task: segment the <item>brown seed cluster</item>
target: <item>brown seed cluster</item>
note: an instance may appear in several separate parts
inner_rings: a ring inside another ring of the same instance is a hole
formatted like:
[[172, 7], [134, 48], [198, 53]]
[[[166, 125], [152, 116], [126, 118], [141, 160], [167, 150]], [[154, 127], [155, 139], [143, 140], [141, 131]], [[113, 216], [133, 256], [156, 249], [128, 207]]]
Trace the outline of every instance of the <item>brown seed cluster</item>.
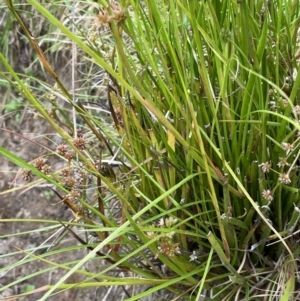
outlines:
[[179, 243], [175, 243], [167, 241], [162, 241], [161, 243], [160, 241], [159, 252], [160, 254], [164, 254], [169, 257], [174, 257], [176, 255], [181, 254], [179, 246]]
[[100, 25], [104, 25], [106, 26], [113, 20], [118, 24], [122, 21], [126, 19], [126, 8], [122, 8], [117, 2], [112, 2], [111, 5], [110, 9], [106, 8], [104, 9], [100, 9], [97, 17], [97, 21]]
[[[156, 258], [160, 255], [158, 254], [163, 254], [169, 257], [173, 257], [176, 255], [181, 254], [179, 243], [175, 243], [173, 240], [173, 237], [175, 233], [174, 231], [169, 231], [171, 232], [167, 232], [157, 240], [158, 253], [156, 254]], [[166, 219], [162, 218], [158, 221], [157, 225], [153, 225], [155, 228], [155, 226], [161, 228], [172, 228], [178, 221], [178, 219], [174, 219], [173, 217], [170, 217]], [[150, 232], [150, 231], [146, 233], [148, 237], [152, 239], [152, 238], [156, 237], [158, 232]]]
[[70, 161], [71, 160], [75, 157], [76, 153], [75, 155], [75, 152], [68, 152], [65, 154], [65, 158]]
[[66, 196], [68, 199], [69, 200], [73, 202], [79, 201], [78, 200], [80, 197], [81, 196], [79, 191], [72, 189], [68, 195]]
[[34, 168], [35, 166], [38, 170], [42, 170], [43, 166], [47, 164], [48, 162], [48, 160], [44, 158], [37, 158], [34, 162]]
[[70, 172], [69, 168], [65, 168], [60, 171], [60, 175], [63, 177], [65, 177], [69, 176]]
[[26, 181], [30, 181], [32, 178], [32, 171], [29, 169], [23, 169], [22, 172], [22, 179]]
[[85, 143], [86, 145], [86, 143], [84, 138], [82, 137], [77, 137], [79, 138], [74, 138], [73, 141], [73, 145], [80, 150], [84, 150], [86, 147]]
[[58, 146], [57, 145], [56, 152], [61, 155], [65, 155], [68, 151], [68, 146], [64, 144], [62, 144]]
[[34, 162], [34, 167], [41, 171], [42, 172], [47, 175], [51, 173], [51, 167], [48, 163], [48, 160], [44, 158], [37, 158]]
[[72, 189], [74, 188], [75, 184], [76, 183], [74, 178], [70, 176], [66, 176], [68, 177], [63, 178], [63, 183], [67, 188]]

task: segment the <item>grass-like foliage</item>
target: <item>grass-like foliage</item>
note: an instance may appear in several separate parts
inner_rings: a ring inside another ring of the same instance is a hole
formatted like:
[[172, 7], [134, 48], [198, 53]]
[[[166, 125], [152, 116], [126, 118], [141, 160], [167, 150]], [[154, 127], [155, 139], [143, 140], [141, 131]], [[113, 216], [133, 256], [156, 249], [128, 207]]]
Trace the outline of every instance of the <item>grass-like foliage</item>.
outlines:
[[[54, 46], [46, 51], [40, 45], [29, 24], [23, 21], [22, 11], [9, 0], [5, 0], [7, 6], [30, 43], [38, 61], [51, 78], [49, 82], [15, 72], [4, 53], [0, 54], [1, 77], [27, 101], [28, 107], [46, 120], [63, 141], [48, 154], [64, 164], [63, 168], [54, 171], [45, 155], [27, 163], [4, 148], [0, 148], [1, 155], [23, 168], [19, 176], [28, 181], [46, 181], [62, 205], [68, 206], [74, 213], [74, 222], [55, 222], [74, 237], [74, 245], [79, 242], [91, 251], [80, 261], [62, 264], [48, 261], [50, 266], [67, 270], [60, 281], [47, 287], [43, 300], [58, 291], [75, 287], [127, 286], [144, 287], [132, 291], [127, 300], [138, 300], [157, 291], [168, 290], [183, 300], [198, 300], [205, 295], [208, 300], [297, 300], [299, 292], [297, 261], [299, 257], [298, 237], [299, 203], [299, 156], [300, 76], [298, 72], [300, 5], [298, 0], [200, 1], [196, 0], [122, 1], [118, 4], [103, 0], [89, 3], [94, 9], [86, 8], [86, 17], [94, 16], [87, 27], [84, 21], [64, 15], [57, 9], [29, 0], [27, 5], [35, 9], [49, 29], [60, 33], [62, 38], [51, 42]], [[64, 45], [72, 45], [74, 51], [70, 61], [76, 69], [76, 59], [87, 66], [82, 81], [73, 82], [73, 89], [67, 88], [51, 66], [47, 53], [63, 49]], [[97, 104], [99, 99], [85, 94], [91, 81], [101, 83], [101, 97], [107, 99], [106, 116]], [[97, 257], [110, 264], [98, 273], [84, 271], [84, 265]], [[64, 283], [74, 273], [80, 273], [86, 277], [84, 282], [72, 284]], [[83, 229], [98, 239], [89, 242], [82, 238], [77, 229]], [[28, 259], [47, 261], [48, 252], [41, 255], [27, 254]], [[58, 99], [72, 105], [73, 115], [64, 110]], [[94, 70], [96, 65], [104, 69], [100, 76], [107, 75], [104, 82]], [[117, 268], [124, 277], [112, 275], [111, 271]], [[29, 86], [44, 88], [44, 93]]]

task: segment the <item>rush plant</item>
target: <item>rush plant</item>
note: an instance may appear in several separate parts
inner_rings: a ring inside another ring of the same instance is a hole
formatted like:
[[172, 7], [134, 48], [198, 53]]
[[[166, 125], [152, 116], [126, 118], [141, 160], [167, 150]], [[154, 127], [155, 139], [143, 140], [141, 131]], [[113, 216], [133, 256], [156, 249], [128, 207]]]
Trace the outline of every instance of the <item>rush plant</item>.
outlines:
[[[70, 22], [62, 22], [58, 12], [34, 0], [27, 0], [28, 5], [64, 36], [64, 42], [73, 45], [72, 60], [74, 68], [79, 57], [88, 65], [101, 67], [107, 79], [101, 81], [97, 73], [85, 72], [84, 80], [69, 90], [55, 72], [17, 6], [9, 0], [5, 3], [34, 50], [39, 61], [55, 83], [43, 82], [31, 77], [31, 83], [39, 84], [48, 92], [42, 95], [29, 87], [25, 76], [15, 72], [4, 52], [0, 55], [1, 77], [27, 101], [29, 107], [46, 120], [61, 139], [61, 143], [54, 146], [48, 156], [55, 157], [65, 166], [55, 170], [44, 155], [31, 162], [26, 162], [5, 148], [0, 148], [0, 154], [22, 168], [20, 175], [25, 180], [47, 182], [49, 189], [55, 193], [61, 205], [66, 205], [74, 214], [73, 222], [59, 221], [54, 223], [73, 236], [78, 248], [86, 247], [90, 252], [80, 260], [57, 265], [46, 257], [54, 254], [51, 249], [40, 256], [26, 250], [28, 260], [48, 261], [51, 267], [65, 269], [66, 273], [58, 282], [47, 286], [42, 301], [61, 289], [113, 286], [140, 287], [131, 290], [126, 300], [139, 300], [158, 291], [170, 291], [169, 299], [196, 300], [293, 300], [299, 299], [298, 268], [299, 252], [298, 241], [300, 209], [299, 197], [300, 111], [299, 39], [300, 5], [298, 0], [198, 1], [194, 0], [154, 1], [95, 1], [89, 28], [69, 15]], [[101, 95], [107, 106], [97, 111], [97, 99], [89, 101], [81, 95], [91, 80], [101, 83]], [[96, 258], [109, 264], [99, 272], [86, 272], [83, 267]], [[85, 276], [85, 280], [79, 283], [65, 283], [74, 272]], [[72, 114], [64, 111], [57, 99], [63, 99], [71, 106]], [[90, 235], [84, 240], [78, 232], [78, 226]], [[124, 277], [111, 275], [116, 268]]]

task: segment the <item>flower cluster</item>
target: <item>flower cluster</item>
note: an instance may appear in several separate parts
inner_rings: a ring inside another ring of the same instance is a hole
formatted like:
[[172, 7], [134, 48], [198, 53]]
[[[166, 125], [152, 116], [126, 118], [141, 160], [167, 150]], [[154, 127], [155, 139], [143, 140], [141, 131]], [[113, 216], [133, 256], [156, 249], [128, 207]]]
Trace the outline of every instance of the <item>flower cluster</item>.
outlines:
[[117, 24], [126, 19], [126, 9], [121, 7], [118, 3], [114, 2], [111, 3], [111, 7], [110, 9], [104, 8], [106, 9], [100, 9], [99, 12], [98, 16], [97, 21], [100, 25], [107, 25], [112, 21], [110, 20], [114, 20]]
[[263, 163], [258, 166], [261, 167], [261, 168], [264, 173], [268, 173], [269, 172], [271, 167], [271, 163], [267, 162]]
[[68, 146], [64, 144], [60, 144], [62, 145], [58, 145], [56, 149], [56, 152], [61, 155], [65, 155], [68, 151]]
[[300, 106], [298, 105], [294, 106], [294, 107], [292, 111], [296, 119], [297, 118], [300, 116]]
[[262, 194], [263, 198], [269, 202], [273, 201], [273, 198], [272, 191], [268, 189], [267, 190], [263, 190]]
[[35, 168], [36, 168], [42, 172], [47, 175], [51, 173], [51, 168], [49, 164], [48, 165], [48, 160], [45, 158], [37, 158], [34, 162], [34, 164], [33, 164]]
[[289, 143], [284, 142], [283, 141], [282, 146], [285, 151], [287, 156], [293, 151], [295, 146], [293, 145], [295, 144], [291, 144]]
[[[258, 165], [263, 173], [267, 174], [271, 171], [275, 171], [278, 175], [278, 183], [281, 184], [288, 185], [292, 183], [291, 176], [291, 172], [295, 169], [294, 165], [297, 164], [295, 158], [293, 164], [290, 163], [291, 159], [296, 156], [295, 154], [297, 149], [299, 145], [298, 140], [300, 139], [300, 135], [296, 137], [298, 138], [291, 143], [289, 142], [281, 142], [282, 153], [283, 151], [285, 156], [279, 157], [279, 161], [277, 165], [280, 169], [279, 173], [272, 169], [272, 163], [268, 161]], [[262, 189], [262, 198], [268, 202], [268, 206], [272, 202], [274, 198], [273, 193], [274, 195], [274, 190], [272, 191], [269, 189]], [[293, 114], [297, 117], [300, 113], [300, 106], [296, 105], [293, 109]], [[287, 168], [284, 167], [289, 167]]]
[[32, 179], [32, 171], [29, 169], [23, 169], [22, 172], [22, 178], [23, 180], [28, 181]]
[[[181, 254], [179, 243], [175, 243], [173, 240], [173, 237], [175, 233], [174, 231], [168, 231], [158, 238], [157, 243], [158, 247], [158, 251], [155, 257], [157, 258], [160, 254], [163, 254], [169, 257], [173, 257], [178, 254]], [[156, 225], [152, 225], [155, 227], [155, 226], [161, 228], [167, 228], [169, 229], [178, 222], [178, 219], [172, 218], [174, 217], [170, 217], [165, 219], [161, 218]], [[153, 238], [159, 235], [158, 234], [158, 233], [150, 231], [146, 233], [149, 238]]]
[[[283, 142], [282, 141], [281, 145], [283, 152], [284, 150], [285, 156], [279, 157], [279, 161], [276, 165], [281, 169], [279, 173], [278, 174], [278, 183], [281, 184], [288, 185], [292, 183], [290, 176], [291, 170], [293, 170], [290, 166], [289, 159], [295, 152], [298, 143], [297, 142], [299, 138], [299, 136], [293, 143]], [[262, 192], [262, 198], [267, 201], [268, 201], [268, 205], [272, 202], [274, 198], [273, 193], [274, 195], [274, 189], [273, 191], [269, 189], [263, 189]], [[271, 172], [269, 171], [276, 171], [272, 169], [272, 163], [268, 161], [262, 163], [258, 165], [262, 172], [262, 173], [267, 174]], [[293, 113], [297, 116], [300, 109], [300, 106], [295, 106]], [[290, 168], [288, 170], [284, 170], [286, 166]]]
[[279, 157], [279, 161], [277, 165], [277, 166], [282, 167], [286, 166], [290, 166], [291, 165], [287, 162], [287, 158], [285, 157]]
[[74, 146], [80, 150], [84, 150], [86, 147], [85, 143], [86, 145], [86, 143], [84, 138], [82, 137], [77, 137], [79, 138], [74, 138], [73, 141]]
[[283, 173], [279, 175], [279, 181], [280, 183], [285, 184], [287, 185], [291, 183], [291, 181], [288, 173]]

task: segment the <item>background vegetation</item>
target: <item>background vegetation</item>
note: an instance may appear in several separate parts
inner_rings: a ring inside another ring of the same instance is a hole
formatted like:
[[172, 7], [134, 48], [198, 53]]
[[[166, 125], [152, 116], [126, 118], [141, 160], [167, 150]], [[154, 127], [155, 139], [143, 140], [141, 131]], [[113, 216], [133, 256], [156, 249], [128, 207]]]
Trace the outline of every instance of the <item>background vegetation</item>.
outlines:
[[[67, 206], [74, 214], [72, 221], [53, 220], [39, 232], [59, 229], [74, 237], [74, 248], [86, 248], [91, 251], [79, 260], [60, 263], [47, 259], [55, 252], [68, 252], [63, 247], [48, 248], [41, 255], [24, 250], [28, 260], [46, 261], [52, 269], [62, 268], [66, 272], [57, 283], [49, 283], [41, 300], [65, 289], [109, 286], [127, 286], [127, 300], [152, 300], [154, 292], [169, 291], [170, 295], [161, 300], [253, 300], [297, 300], [299, 292], [298, 276], [299, 164], [299, 93], [300, 77], [298, 73], [299, 55], [299, 1], [286, 0], [264, 1], [204, 1], [188, 0], [160, 1], [80, 2], [56, 1], [50, 5], [32, 0], [20, 5], [6, 0], [7, 16], [1, 39], [1, 83], [6, 90], [4, 113], [31, 111], [37, 117], [46, 120], [55, 133], [47, 152], [27, 162], [5, 147], [0, 148], [0, 154], [23, 169], [15, 177], [29, 182], [22, 187], [47, 184], [46, 189], [57, 201], [57, 206]], [[9, 50], [16, 43], [25, 43], [29, 67], [20, 73], [15, 63], [15, 54]], [[52, 67], [58, 62], [70, 65], [68, 81]], [[109, 263], [106, 268], [96, 272], [85, 270], [86, 264], [95, 261]], [[85, 279], [77, 283], [66, 284], [66, 280], [74, 273], [82, 274]], [[19, 27], [17, 39], [10, 40], [11, 28], [16, 21]], [[5, 266], [2, 271], [11, 270], [15, 266]], [[123, 277], [111, 273], [117, 269]], [[10, 98], [11, 93], [18, 93], [18, 97]], [[17, 280], [38, 276], [33, 274]], [[34, 66], [42, 66], [42, 73]]]

